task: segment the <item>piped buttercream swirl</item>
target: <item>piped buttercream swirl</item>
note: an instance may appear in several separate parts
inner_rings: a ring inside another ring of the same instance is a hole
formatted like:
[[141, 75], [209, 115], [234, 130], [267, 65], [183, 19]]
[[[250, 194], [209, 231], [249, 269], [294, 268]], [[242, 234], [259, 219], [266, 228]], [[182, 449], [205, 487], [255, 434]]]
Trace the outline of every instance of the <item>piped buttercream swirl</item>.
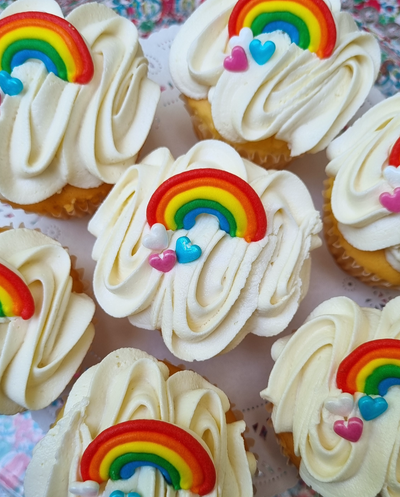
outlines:
[[[89, 231], [97, 237], [91, 256], [97, 261], [94, 276], [94, 289], [98, 302], [108, 314], [117, 317], [127, 317], [136, 326], [148, 329], [160, 329], [166, 344], [173, 354], [185, 360], [203, 360], [233, 348], [250, 332], [264, 336], [270, 336], [282, 332], [293, 316], [308, 287], [310, 267], [309, 252], [321, 243], [317, 234], [321, 228], [319, 216], [303, 183], [290, 172], [267, 171], [240, 157], [234, 149], [219, 141], [204, 141], [196, 145], [186, 154], [174, 160], [167, 148], [159, 149], [147, 156], [141, 163], [130, 168], [116, 185], [89, 224]], [[150, 197], [159, 185], [168, 178], [179, 173], [200, 168], [222, 169], [247, 181], [259, 196], [267, 215], [267, 233], [260, 241], [248, 243], [242, 238], [232, 237], [220, 228], [215, 216], [199, 215], [192, 229], [170, 232], [168, 249], [174, 250], [179, 237], [188, 236], [191, 242], [201, 248], [202, 256], [191, 264], [176, 264], [171, 271], [164, 273], [152, 268], [147, 260], [152, 251], [142, 245], [142, 239], [150, 232], [146, 219], [146, 210]]]
[[[37, 445], [25, 479], [25, 496], [30, 497], [49, 497], [56, 494], [61, 497], [69, 495], [68, 488], [79, 479], [79, 466], [82, 455], [89, 443], [103, 430], [120, 422], [139, 419], [154, 419], [170, 422], [193, 433], [202, 440], [214, 463], [217, 475], [217, 482], [213, 491], [206, 495], [218, 497], [250, 497], [253, 493], [251, 477], [255, 470], [255, 460], [253, 455], [245, 450], [242, 434], [245, 428], [244, 420], [227, 424], [226, 413], [229, 409], [229, 401], [224, 393], [197, 374], [190, 371], [180, 371], [170, 376], [167, 366], [143, 352], [133, 349], [121, 349], [111, 353], [99, 364], [89, 369], [78, 379], [69, 396], [63, 416], [45, 438]], [[143, 496], [150, 497], [178, 496], [182, 493], [175, 490], [166, 483], [161, 473], [154, 468], [143, 467], [137, 469], [132, 477], [126, 480], [111, 481], [101, 484], [99, 495], [106, 497], [113, 491], [136, 492]]]
[[327, 175], [334, 178], [331, 201], [333, 215], [338, 222], [338, 228], [348, 242], [359, 250], [368, 251], [385, 250], [387, 262], [400, 273], [400, 213], [391, 212], [380, 203], [380, 195], [387, 192], [391, 194], [400, 184], [400, 169], [389, 165], [389, 156], [392, 148], [400, 136], [400, 96], [396, 95], [373, 107], [350, 128], [333, 142], [327, 151], [330, 162], [326, 169]]
[[24, 409], [43, 409], [59, 396], [73, 376], [85, 356], [94, 336], [94, 328], [91, 322], [95, 308], [93, 301], [86, 295], [72, 292], [71, 261], [67, 251], [57, 242], [39, 232], [21, 228], [0, 233], [0, 258], [16, 269], [22, 276], [33, 296], [35, 304], [35, 312], [32, 318], [25, 320], [19, 318], [1, 319], [0, 326], [0, 412], [4, 414], [13, 414]]
[[[101, 4], [91, 3], [76, 8], [66, 19], [79, 31], [89, 48], [94, 64], [94, 77], [88, 84], [83, 85], [67, 82], [48, 72], [41, 61], [31, 59], [13, 69], [12, 76], [22, 81], [25, 90], [18, 96], [3, 96], [0, 111], [0, 161], [3, 172], [0, 179], [0, 194], [6, 199], [20, 204], [35, 203], [44, 200], [63, 188], [67, 184], [82, 188], [91, 188], [103, 183], [115, 183], [128, 166], [134, 163], [150, 129], [160, 94], [159, 86], [147, 78], [147, 62], [140, 47], [137, 30], [132, 23]], [[0, 18], [26, 11], [41, 11], [62, 17], [61, 9], [54, 0], [18, 0], [1, 13]]]
[[326, 59], [319, 59], [317, 55], [292, 44], [288, 36], [280, 31], [262, 34], [256, 37], [260, 42], [273, 41], [277, 48], [268, 63], [258, 65], [246, 47], [249, 69], [242, 72], [231, 72], [225, 69], [223, 63], [230, 50], [228, 44], [228, 21], [236, 0], [207, 0], [193, 14], [179, 32], [171, 48], [170, 65], [172, 76], [177, 87], [185, 95], [197, 100], [209, 98], [215, 128], [225, 139], [236, 143], [259, 141], [273, 136], [288, 143], [292, 156], [297, 156], [306, 152], [314, 153], [324, 149], [348, 122], [365, 100], [377, 76], [380, 62], [379, 45], [372, 35], [359, 30], [349, 14], [340, 12], [340, 7], [336, 2], [332, 9], [338, 35], [334, 52]]
[[[386, 338], [400, 339], [400, 298], [396, 298], [387, 304], [383, 311], [367, 308], [360, 308], [356, 303], [345, 297], [338, 297], [327, 301], [317, 307], [302, 326], [293, 334], [288, 343], [279, 348], [279, 353], [266, 389], [260, 395], [273, 404], [272, 419], [276, 432], [293, 432], [295, 453], [301, 457], [300, 475], [309, 486], [326, 497], [344, 496], [349, 497], [374, 497], [380, 493], [386, 497], [398, 497], [400, 493], [400, 483], [396, 470], [399, 464], [400, 432], [400, 391], [398, 386], [391, 387], [385, 396], [388, 406], [387, 411], [376, 419], [364, 422], [361, 438], [356, 443], [349, 442], [335, 433], [333, 429], [334, 422], [344, 417], [333, 413], [326, 408], [326, 401], [338, 400], [342, 394], [336, 383], [336, 376], [339, 364], [358, 346], [368, 341]], [[346, 414], [348, 418], [360, 416], [357, 400], [357, 393], [352, 410]]]

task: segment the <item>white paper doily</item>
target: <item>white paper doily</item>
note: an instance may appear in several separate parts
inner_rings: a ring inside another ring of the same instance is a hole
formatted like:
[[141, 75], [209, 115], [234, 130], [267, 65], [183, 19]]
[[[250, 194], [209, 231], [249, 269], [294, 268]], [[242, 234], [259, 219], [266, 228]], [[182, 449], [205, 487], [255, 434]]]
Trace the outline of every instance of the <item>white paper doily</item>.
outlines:
[[[234, 410], [241, 411], [248, 425], [247, 436], [251, 450], [258, 455], [259, 472], [254, 480], [258, 496], [271, 497], [295, 485], [297, 481], [297, 471], [286, 463], [286, 459], [281, 455], [268, 421], [269, 415], [258, 393], [266, 387], [271, 366], [270, 347], [276, 338], [267, 339], [250, 335], [236, 349], [227, 354], [202, 363], [185, 364], [187, 368], [193, 369], [224, 390], [234, 405]], [[160, 84], [163, 91], [151, 133], [142, 155], [160, 146], [168, 146], [175, 157], [184, 153], [197, 141], [177, 90], [173, 85], [168, 68], [168, 57], [171, 43], [179, 28], [174, 26], [155, 33], [141, 43], [150, 64], [150, 77]], [[397, 293], [384, 290], [375, 290], [346, 275], [335, 264], [324, 245], [312, 253], [312, 273], [310, 290], [286, 333], [298, 328], [313, 309], [323, 301], [334, 296], [345, 295], [364, 306], [380, 308]], [[31, 214], [0, 204], [0, 226], [17, 226], [23, 224], [29, 228], [38, 228], [44, 233], [58, 240], [77, 257], [77, 267], [85, 269], [85, 279], [91, 281], [94, 268], [91, 253], [94, 239], [86, 230], [88, 218], [68, 221], [46, 218]], [[119, 347], [130, 346], [142, 349], [161, 359], [167, 359], [176, 364], [177, 360], [168, 352], [159, 333], [134, 329], [126, 319], [116, 319], [108, 316], [99, 308], [96, 313], [96, 335], [91, 351], [84, 363], [84, 368], [99, 361], [109, 352]], [[324, 152], [313, 156], [307, 156], [294, 162], [289, 169], [299, 175], [309, 188], [317, 208], [322, 210], [322, 194], [326, 158]], [[46, 410], [34, 414], [34, 418], [46, 429], [54, 414]], [[371, 94], [364, 110], [382, 98], [375, 89]]]

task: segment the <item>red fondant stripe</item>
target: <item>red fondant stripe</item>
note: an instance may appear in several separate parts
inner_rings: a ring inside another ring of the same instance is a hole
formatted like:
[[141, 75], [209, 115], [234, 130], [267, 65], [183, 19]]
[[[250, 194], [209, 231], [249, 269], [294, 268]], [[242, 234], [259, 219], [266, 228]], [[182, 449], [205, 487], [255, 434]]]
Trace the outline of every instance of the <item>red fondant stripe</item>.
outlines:
[[144, 420], [140, 419], [120, 423], [104, 430], [89, 444], [82, 456], [80, 468], [83, 481], [92, 480], [100, 482], [98, 471], [103, 458], [111, 449], [124, 443], [141, 440], [159, 443], [174, 450], [184, 458], [192, 470], [194, 479], [192, 491], [200, 495], [205, 495], [214, 489], [216, 478], [216, 474], [213, 462], [201, 443], [188, 432], [173, 424], [157, 420]]
[[76, 64], [76, 70], [75, 83], [86, 84], [92, 79], [94, 72], [94, 67], [92, 58], [88, 48], [82, 37], [75, 27], [64, 19], [55, 15], [43, 12], [28, 11], [11, 15], [0, 20], [0, 38], [9, 32], [22, 27], [43, 27], [58, 34], [65, 42]]
[[356, 382], [357, 375], [361, 369], [374, 359], [387, 358], [400, 359], [400, 340], [394, 339], [380, 339], [367, 342], [359, 346], [346, 357], [340, 364], [337, 371], [336, 380], [338, 388], [347, 393], [353, 394], [357, 391]]
[[[336, 44], [337, 33], [336, 26], [333, 16], [330, 10], [323, 0], [294, 0], [300, 5], [302, 5], [314, 14], [320, 24], [321, 32], [321, 45], [317, 51], [317, 55], [321, 58], [329, 57], [332, 53]], [[269, 0], [239, 0], [236, 4], [229, 19], [228, 28], [229, 38], [239, 35], [241, 29], [242, 29], [245, 16], [256, 6], [262, 3], [267, 3]], [[282, 4], [281, 12], [286, 12], [285, 2], [293, 0], [280, 0]]]
[[397, 167], [399, 167], [400, 163], [400, 137], [395, 143], [391, 151], [389, 158], [389, 165]]
[[183, 191], [187, 191], [198, 186], [211, 186], [220, 187], [224, 184], [226, 190], [234, 194], [238, 200], [242, 203], [248, 217], [248, 221], [251, 227], [246, 236], [246, 241], [256, 241], [260, 240], [265, 236], [267, 228], [267, 221], [264, 207], [258, 195], [250, 185], [238, 176], [221, 170], [209, 168], [203, 168], [184, 172], [176, 175], [168, 179], [159, 186], [150, 199], [147, 209], [147, 219], [150, 226], [159, 222], [164, 224], [164, 216], [165, 208], [173, 196]]
[[4, 265], [0, 263], [0, 285], [10, 296], [13, 301], [13, 312], [15, 316], [20, 316], [25, 320], [29, 319], [33, 316], [35, 308], [33, 297], [29, 289], [23, 280], [14, 272]]

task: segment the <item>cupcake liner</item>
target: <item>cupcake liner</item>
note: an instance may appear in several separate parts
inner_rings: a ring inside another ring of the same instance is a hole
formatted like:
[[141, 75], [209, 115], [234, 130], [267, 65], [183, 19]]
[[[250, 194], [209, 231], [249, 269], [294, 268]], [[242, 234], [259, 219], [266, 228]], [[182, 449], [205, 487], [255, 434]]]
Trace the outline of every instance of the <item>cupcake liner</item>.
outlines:
[[323, 192], [324, 201], [323, 214], [324, 237], [329, 250], [334, 258], [336, 263], [342, 270], [366, 284], [374, 287], [400, 289], [400, 273], [398, 276], [398, 284], [394, 279], [392, 283], [375, 272], [365, 267], [361, 262], [363, 257], [372, 255], [377, 258], [376, 268], [382, 268], [395, 276], [396, 272], [387, 262], [384, 255], [384, 250], [380, 250], [372, 252], [367, 252], [356, 249], [346, 242], [343, 236], [338, 229], [337, 222], [332, 212], [331, 203], [331, 194], [333, 186], [333, 178], [324, 181], [325, 190]]
[[29, 204], [23, 205], [4, 200], [8, 204], [17, 209], [21, 209], [25, 211], [56, 218], [63, 219], [77, 218], [93, 214], [108, 194], [113, 185], [103, 183], [99, 187], [86, 189], [75, 187], [71, 185], [66, 185], [61, 191], [42, 201], [34, 204]]
[[256, 142], [235, 143], [224, 139], [218, 132], [213, 123], [211, 115], [211, 106], [208, 101], [204, 100], [197, 101], [188, 97], [182, 95], [185, 107], [191, 117], [193, 128], [197, 137], [201, 140], [216, 139], [224, 142], [232, 146], [242, 157], [255, 163], [267, 169], [273, 169], [277, 170], [284, 169], [295, 158], [290, 156], [290, 151], [286, 142], [272, 137]]
[[280, 446], [282, 454], [288, 459], [290, 463], [294, 465], [298, 470], [300, 466], [301, 458], [295, 454], [294, 449], [294, 443], [293, 434], [290, 432], [285, 432], [281, 433], [275, 433], [275, 436]]

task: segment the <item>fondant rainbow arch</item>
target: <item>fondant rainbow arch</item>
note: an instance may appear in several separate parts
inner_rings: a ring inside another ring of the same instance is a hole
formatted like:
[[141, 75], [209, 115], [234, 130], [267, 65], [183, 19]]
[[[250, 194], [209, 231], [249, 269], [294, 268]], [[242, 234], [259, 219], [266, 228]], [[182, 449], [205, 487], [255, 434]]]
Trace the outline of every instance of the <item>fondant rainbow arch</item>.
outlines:
[[336, 378], [338, 388], [345, 392], [352, 394], [356, 392], [360, 392], [370, 395], [379, 395], [384, 396], [392, 385], [400, 385], [400, 340], [394, 339], [379, 339], [364, 343], [358, 347], [345, 358], [340, 364], [338, 369]]
[[216, 482], [216, 471], [210, 456], [201, 443], [188, 432], [177, 426], [163, 421], [139, 419], [120, 423], [101, 432], [88, 446], [82, 456], [80, 467], [83, 481], [91, 480], [100, 483], [109, 480], [129, 479], [134, 473], [136, 468], [143, 466], [152, 466], [160, 470], [168, 484], [172, 484], [175, 490], [189, 490], [196, 494], [205, 495], [212, 491]]
[[161, 184], [151, 197], [147, 209], [147, 220], [150, 226], [159, 222], [169, 230], [188, 229], [193, 228], [197, 216], [204, 213], [213, 215], [217, 217], [221, 228], [233, 237], [242, 237], [248, 242], [260, 240], [266, 235], [267, 221], [264, 207], [258, 195], [248, 183], [235, 175], [221, 170], [205, 168], [183, 172], [172, 177]]
[[395, 143], [393, 147], [389, 156], [389, 165], [396, 167], [400, 167], [400, 137]]
[[333, 52], [336, 42], [337, 35], [335, 22], [330, 10], [323, 0], [238, 0], [232, 12], [228, 23], [229, 38], [239, 35], [241, 29], [245, 27], [251, 28], [255, 37], [263, 33], [281, 30], [287, 33], [293, 42], [301, 48], [314, 52], [321, 58], [329, 57]]
[[62, 18], [52, 14], [41, 12], [28, 11], [7, 16], [0, 20], [0, 70], [4, 70], [11, 74], [13, 68], [22, 64], [30, 58], [42, 60], [48, 71], [52, 72], [62, 79], [69, 82], [84, 84], [88, 83], [92, 78], [94, 73], [94, 67], [91, 55], [82, 37], [75, 27]]
[[29, 319], [33, 316], [35, 308], [33, 297], [28, 287], [19, 275], [3, 264], [0, 263], [0, 317], [15, 317], [19, 316], [25, 320]]

